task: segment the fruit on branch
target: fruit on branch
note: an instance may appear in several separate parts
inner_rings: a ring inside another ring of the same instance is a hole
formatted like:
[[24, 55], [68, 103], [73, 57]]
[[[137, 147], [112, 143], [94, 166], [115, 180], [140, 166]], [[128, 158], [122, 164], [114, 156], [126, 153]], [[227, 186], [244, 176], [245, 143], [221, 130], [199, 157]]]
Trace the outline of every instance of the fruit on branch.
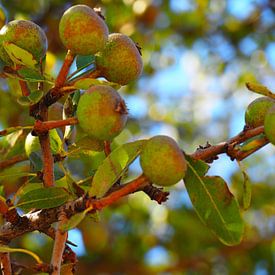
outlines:
[[140, 163], [143, 171], [146, 177], [151, 181], [157, 185], [162, 186], [169, 186], [175, 184], [183, 178], [184, 178], [187, 167], [186, 161], [183, 153], [176, 142], [172, 138], [163, 135], [159, 135], [151, 138], [147, 141], [142, 150], [140, 157]]
[[66, 10], [61, 19], [59, 25], [59, 34], [63, 44], [66, 48], [71, 50], [73, 53], [81, 55], [91, 55], [96, 53], [100, 50], [103, 49], [108, 38], [108, 28], [104, 21], [93, 9], [88, 6], [84, 5], [76, 5]]
[[[36, 152], [40, 153], [41, 151], [40, 142], [39, 144], [39, 139], [37, 136], [33, 136], [30, 131], [25, 140], [25, 150], [26, 154], [28, 157], [30, 156], [32, 152]], [[53, 154], [57, 154], [61, 152], [62, 150], [62, 141], [56, 129], [53, 129], [49, 131], [50, 135], [50, 144], [51, 150]]]
[[274, 100], [268, 97], [259, 97], [250, 103], [247, 108], [245, 114], [245, 119], [246, 125], [253, 128], [261, 126], [264, 124], [265, 116], [267, 112], [272, 106], [275, 102]]
[[266, 135], [266, 136], [273, 145], [275, 145], [275, 102], [273, 105], [268, 111], [265, 116], [264, 125], [264, 131]]
[[127, 120], [127, 116], [128, 112], [124, 101], [116, 90], [109, 86], [103, 85], [99, 86], [94, 86], [87, 90], [81, 97], [78, 104], [77, 111], [77, 115], [79, 122], [80, 127], [82, 128], [85, 133], [100, 140], [111, 140], [119, 134], [123, 129], [125, 125]]
[[1, 28], [0, 33], [0, 57], [6, 64], [12, 65], [13, 63], [3, 46], [3, 43], [12, 43], [21, 48], [31, 53], [36, 61], [38, 62], [45, 57], [48, 45], [47, 38], [44, 31], [38, 25], [31, 21], [25, 20], [15, 20], [10, 22]]
[[127, 36], [123, 34], [118, 33], [110, 34], [107, 42], [105, 48], [96, 55], [96, 64], [97, 70], [99, 70], [101, 75], [109, 81], [125, 85], [139, 77], [142, 71], [143, 65], [141, 55], [138, 48], [132, 40]]

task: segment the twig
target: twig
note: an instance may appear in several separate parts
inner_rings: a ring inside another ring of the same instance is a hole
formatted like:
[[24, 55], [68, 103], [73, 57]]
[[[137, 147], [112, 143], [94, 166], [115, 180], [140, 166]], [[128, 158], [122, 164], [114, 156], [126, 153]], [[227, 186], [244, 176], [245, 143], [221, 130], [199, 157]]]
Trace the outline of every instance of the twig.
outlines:
[[64, 120], [46, 121], [45, 122], [38, 120], [35, 122], [33, 130], [38, 134], [41, 133], [41, 134], [46, 132], [50, 130], [55, 128], [59, 128], [68, 125], [73, 125], [78, 124], [78, 120], [76, 117], [72, 117]]
[[[213, 157], [219, 155], [217, 154], [227, 153], [231, 158], [230, 152], [228, 152], [228, 149], [230, 145], [234, 145], [240, 144], [248, 139], [258, 135], [264, 132], [264, 128], [265, 127], [261, 126], [256, 128], [250, 129], [246, 129], [241, 132], [237, 135], [229, 139], [228, 141], [219, 143], [220, 144], [210, 146], [206, 148], [201, 148], [197, 149], [197, 151], [190, 155], [193, 159], [198, 159], [206, 161], [213, 158]], [[235, 158], [232, 155], [233, 159]]]
[[19, 162], [24, 161], [28, 159], [26, 156], [22, 155], [16, 155], [16, 156], [9, 158], [11, 159], [4, 160], [0, 162], [0, 170], [7, 168]]
[[109, 145], [111, 145], [110, 141], [104, 141], [104, 151], [106, 156], [108, 156], [111, 152], [111, 146]]
[[12, 275], [12, 271], [10, 259], [9, 253], [0, 253], [1, 267], [1, 269], [2, 273], [0, 274], [7, 275]]
[[22, 80], [19, 80], [20, 88], [21, 86], [22, 95], [24, 96], [28, 96], [30, 95], [30, 91], [26, 81]]
[[70, 68], [74, 60], [75, 56], [70, 50], [68, 50], [66, 55], [62, 66], [56, 79], [55, 83], [55, 87], [59, 88], [63, 86], [66, 81], [67, 76]]
[[61, 226], [66, 223], [68, 219], [67, 218], [66, 213], [63, 211], [61, 211], [59, 217], [58, 229], [56, 230], [54, 246], [52, 256], [51, 263], [53, 271], [52, 271], [51, 275], [59, 275], [60, 273], [62, 258], [63, 253], [65, 248], [66, 242], [68, 236], [68, 232], [64, 232], [59, 229], [60, 227]]

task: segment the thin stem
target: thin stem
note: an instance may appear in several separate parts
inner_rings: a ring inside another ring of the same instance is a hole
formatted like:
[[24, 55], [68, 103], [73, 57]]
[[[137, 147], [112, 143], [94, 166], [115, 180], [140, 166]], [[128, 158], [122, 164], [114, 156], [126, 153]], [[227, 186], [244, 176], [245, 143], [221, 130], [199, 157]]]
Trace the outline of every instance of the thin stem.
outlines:
[[75, 56], [70, 50], [68, 50], [66, 55], [62, 66], [56, 79], [55, 83], [55, 87], [59, 88], [63, 86], [66, 81], [69, 70], [74, 60]]
[[56, 230], [54, 246], [52, 256], [51, 263], [53, 270], [54, 271], [50, 274], [53, 275], [59, 275], [60, 273], [61, 266], [63, 253], [64, 251], [68, 235], [68, 233], [66, 232], [64, 232], [59, 229], [61, 225], [65, 224], [67, 221], [66, 213], [62, 211], [59, 216], [59, 218], [58, 229]]
[[1, 269], [3, 275], [12, 275], [12, 270], [11, 266], [10, 257], [9, 253], [0, 253]]
[[24, 96], [28, 96], [30, 95], [30, 91], [26, 81], [22, 80], [19, 80], [19, 84], [21, 88], [22, 94]]
[[111, 145], [110, 147], [111, 143], [110, 141], [104, 141], [104, 151], [106, 156], [108, 156], [111, 152]]

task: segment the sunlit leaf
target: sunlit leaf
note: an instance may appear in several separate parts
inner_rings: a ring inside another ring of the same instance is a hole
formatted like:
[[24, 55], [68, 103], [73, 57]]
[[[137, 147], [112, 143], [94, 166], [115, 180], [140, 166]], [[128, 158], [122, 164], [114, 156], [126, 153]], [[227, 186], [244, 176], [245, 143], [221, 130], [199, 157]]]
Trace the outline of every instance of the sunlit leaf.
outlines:
[[4, 42], [3, 45], [4, 48], [11, 59], [15, 64], [22, 65], [26, 66], [30, 68], [35, 68], [35, 66], [37, 63], [37, 62], [31, 53], [19, 47], [13, 43], [9, 42]]
[[99, 198], [103, 196], [118, 179], [122, 176], [124, 172], [133, 161], [138, 157], [140, 153], [145, 140], [141, 140], [139, 141], [132, 142], [123, 145], [114, 150], [103, 162], [99, 167], [95, 174], [92, 182], [92, 186], [89, 191], [89, 196], [95, 196]]
[[228, 188], [227, 184], [221, 177], [215, 176], [204, 176], [210, 167], [202, 161], [195, 161], [188, 157], [187, 156], [188, 169], [184, 180], [187, 191], [194, 207], [198, 215], [201, 219], [218, 237], [225, 245], [235, 245], [241, 242], [244, 229], [244, 224], [240, 214], [240, 210], [237, 201]]
[[21, 208], [25, 211], [29, 211], [29, 210], [34, 208], [39, 209], [46, 209], [56, 207], [61, 205], [68, 201], [69, 197], [69, 195], [67, 191], [63, 188], [57, 187], [51, 187], [49, 188], [39, 188], [26, 193], [21, 196], [16, 206], [17, 207]]
[[275, 99], [275, 93], [274, 93], [267, 88], [267, 87], [262, 85], [258, 83], [253, 83], [249, 82], [245, 84], [247, 85], [246, 86], [249, 90], [262, 95], [267, 96], [271, 98]]
[[246, 210], [249, 208], [251, 203], [252, 189], [251, 183], [248, 175], [246, 171], [246, 169], [242, 162], [238, 161], [238, 164], [243, 176], [243, 193], [242, 197], [243, 209]]

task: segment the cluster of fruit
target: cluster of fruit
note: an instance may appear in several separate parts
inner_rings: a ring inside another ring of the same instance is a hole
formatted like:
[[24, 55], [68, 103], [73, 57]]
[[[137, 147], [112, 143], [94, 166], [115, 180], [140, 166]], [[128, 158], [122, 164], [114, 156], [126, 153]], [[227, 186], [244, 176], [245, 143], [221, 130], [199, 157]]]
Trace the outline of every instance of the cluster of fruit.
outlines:
[[[121, 85], [125, 85], [139, 77], [142, 71], [143, 64], [139, 47], [126, 35], [118, 33], [110, 33], [101, 13], [85, 5], [77, 5], [66, 10], [60, 21], [59, 32], [62, 43], [73, 55], [93, 55], [95, 59], [95, 67], [99, 77], [103, 77], [107, 80]], [[111, 141], [124, 129], [127, 119], [128, 111], [125, 102], [116, 90], [110, 86], [104, 85], [94, 85], [84, 92], [80, 98], [76, 113], [80, 126], [87, 135], [102, 141]], [[140, 162], [145, 175], [154, 183], [162, 186], [173, 185], [184, 177], [186, 169], [186, 161], [183, 153], [177, 144], [172, 138], [165, 136], [156, 136], [148, 140], [141, 153]], [[19, 67], [12, 54], [7, 50], [7, 46], [13, 44], [31, 53], [37, 66], [44, 61], [48, 45], [46, 36], [43, 30], [33, 22], [25, 20], [14, 20], [3, 26], [0, 32], [0, 57], [6, 66], [14, 67], [15, 71]], [[32, 150], [37, 150], [39, 146], [38, 138], [28, 134], [26, 141], [26, 151], [29, 156]], [[52, 154], [58, 153], [63, 143], [55, 142], [58, 138], [56, 130], [50, 130]]]
[[245, 113], [245, 118], [246, 126], [253, 128], [261, 126], [264, 126], [264, 131], [266, 136], [270, 142], [274, 145], [275, 145], [275, 100], [271, 98], [267, 97], [260, 97], [251, 102], [248, 106]]

